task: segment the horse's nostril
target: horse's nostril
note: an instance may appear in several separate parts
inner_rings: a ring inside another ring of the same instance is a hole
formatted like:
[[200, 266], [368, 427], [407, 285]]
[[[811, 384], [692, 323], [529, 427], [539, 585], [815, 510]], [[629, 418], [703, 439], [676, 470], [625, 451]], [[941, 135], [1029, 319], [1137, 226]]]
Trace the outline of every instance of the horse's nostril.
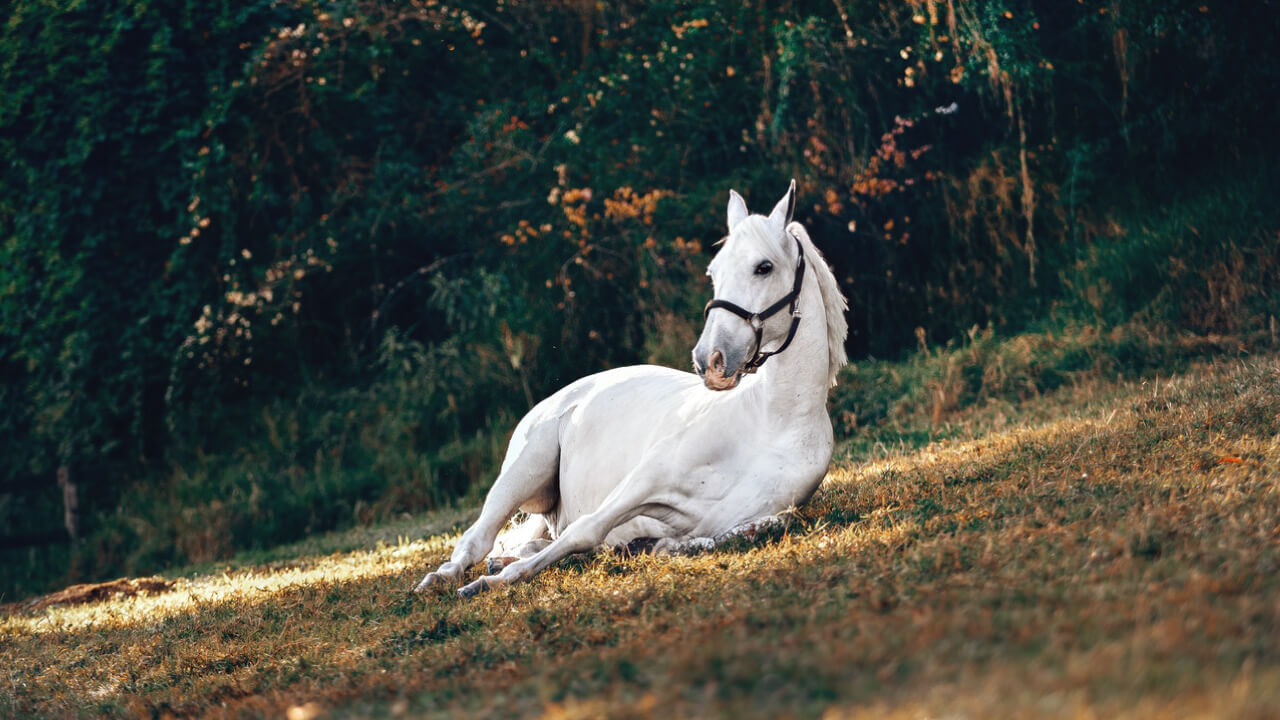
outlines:
[[723, 353], [715, 349], [709, 359], [709, 367], [718, 374], [723, 375], [725, 363]]

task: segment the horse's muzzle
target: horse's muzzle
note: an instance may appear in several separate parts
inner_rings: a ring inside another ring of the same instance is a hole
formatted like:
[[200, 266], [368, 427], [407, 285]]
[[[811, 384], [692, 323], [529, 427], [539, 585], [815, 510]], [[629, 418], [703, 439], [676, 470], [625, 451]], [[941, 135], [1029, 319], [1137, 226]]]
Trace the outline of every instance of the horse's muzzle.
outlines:
[[709, 389], [719, 391], [728, 390], [737, 386], [743, 374], [739, 371], [727, 371], [725, 359], [723, 353], [718, 349], [713, 351], [708, 360], [708, 367], [701, 373], [704, 384]]

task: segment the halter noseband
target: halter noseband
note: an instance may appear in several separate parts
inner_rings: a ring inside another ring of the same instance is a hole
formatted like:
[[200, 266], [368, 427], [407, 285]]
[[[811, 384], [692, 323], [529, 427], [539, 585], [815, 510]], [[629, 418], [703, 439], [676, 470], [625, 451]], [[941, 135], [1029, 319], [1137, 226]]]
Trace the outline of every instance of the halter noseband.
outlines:
[[[796, 243], [799, 257], [796, 267], [793, 286], [790, 292], [761, 312], [753, 313], [729, 301], [713, 298], [704, 307], [704, 322], [712, 309], [719, 308], [725, 309], [740, 317], [750, 325], [755, 334], [755, 347], [751, 359], [743, 365], [741, 372], [748, 374], [755, 373], [769, 357], [781, 353], [786, 350], [796, 334], [801, 317], [797, 307], [805, 270], [804, 252], [799, 240], [794, 234], [790, 233]], [[789, 304], [792, 319], [786, 339], [776, 350], [762, 353], [760, 350], [764, 321], [774, 315]]]

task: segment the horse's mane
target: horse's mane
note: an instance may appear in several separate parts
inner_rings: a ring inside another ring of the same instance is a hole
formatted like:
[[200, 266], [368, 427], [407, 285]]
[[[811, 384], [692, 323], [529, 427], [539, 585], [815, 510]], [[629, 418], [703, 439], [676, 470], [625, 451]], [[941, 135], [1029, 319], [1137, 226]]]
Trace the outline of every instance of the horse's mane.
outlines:
[[792, 222], [787, 227], [788, 232], [795, 235], [800, 241], [806, 256], [806, 262], [814, 270], [825, 309], [829, 359], [829, 385], [835, 386], [838, 372], [847, 362], [845, 343], [847, 332], [847, 322], [845, 314], [848, 308], [846, 299], [839, 289], [836, 279], [827, 263], [812, 241], [804, 227], [799, 222]]
[[[814, 271], [825, 310], [829, 360], [829, 385], [835, 386], [838, 371], [848, 362], [844, 345], [847, 334], [847, 321], [845, 316], [848, 306], [827, 263], [812, 241], [803, 225], [792, 221], [787, 227], [787, 232], [798, 238], [805, 254], [806, 262]], [[785, 236], [778, 237], [771, 229], [766, 217], [753, 214], [734, 227], [735, 235], [739, 230], [753, 237], [755, 241], [769, 248], [776, 257], [785, 257], [784, 247], [790, 243]]]

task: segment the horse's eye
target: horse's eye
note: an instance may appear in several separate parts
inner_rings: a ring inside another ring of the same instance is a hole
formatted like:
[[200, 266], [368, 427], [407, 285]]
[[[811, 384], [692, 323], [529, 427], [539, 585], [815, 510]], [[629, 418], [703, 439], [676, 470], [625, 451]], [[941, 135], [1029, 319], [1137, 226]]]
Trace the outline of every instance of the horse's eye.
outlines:
[[757, 265], [754, 272], [757, 275], [767, 275], [772, 271], [773, 267], [772, 263], [766, 260]]

